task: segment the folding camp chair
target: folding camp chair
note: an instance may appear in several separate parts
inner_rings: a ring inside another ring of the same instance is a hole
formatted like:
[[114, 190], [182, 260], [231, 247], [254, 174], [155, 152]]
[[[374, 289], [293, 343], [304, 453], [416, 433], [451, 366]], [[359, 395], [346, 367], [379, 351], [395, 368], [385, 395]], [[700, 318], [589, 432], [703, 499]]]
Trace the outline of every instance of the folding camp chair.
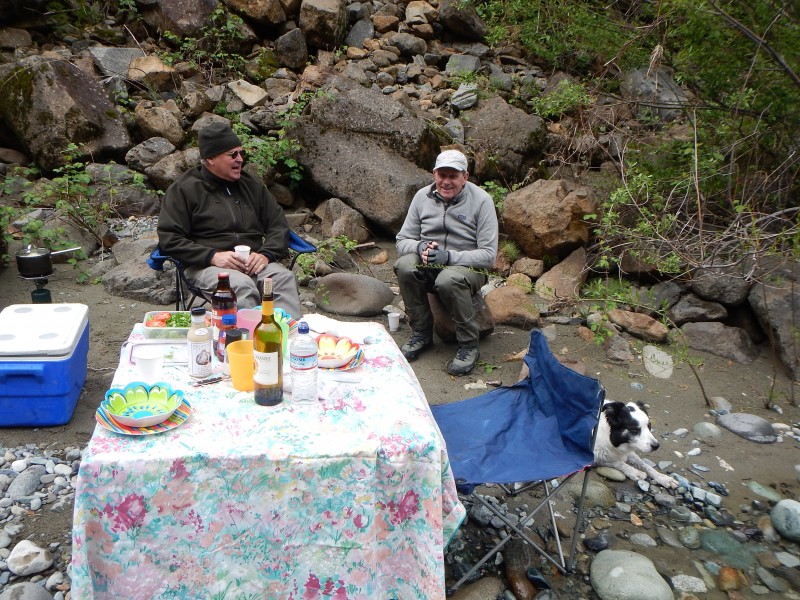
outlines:
[[[483, 505], [505, 523], [513, 533], [498, 543], [449, 590], [455, 590], [466, 581], [516, 534], [529, 544], [563, 574], [572, 570], [590, 469], [594, 462], [594, 437], [605, 393], [598, 380], [580, 374], [559, 363], [552, 353], [541, 330], [532, 330], [528, 352], [524, 358], [531, 375], [513, 386], [500, 388], [473, 398], [430, 407], [444, 438], [459, 491]], [[508, 494], [515, 493], [513, 487], [517, 482], [530, 482], [529, 487], [542, 486], [544, 494], [538, 505], [516, 524], [497, 508], [475, 492], [476, 486], [489, 483], [498, 484]], [[569, 553], [565, 560], [552, 503], [566, 489], [566, 485], [577, 473], [585, 471]], [[528, 526], [543, 507], [549, 508], [551, 532], [555, 547], [548, 551], [531, 538]], [[555, 487], [550, 480], [563, 477]]]
[[[183, 265], [176, 259], [162, 253], [160, 247], [156, 247], [146, 261], [151, 268], [158, 271], [163, 271], [165, 262], [174, 265], [175, 272], [176, 310], [189, 311], [197, 300], [201, 300], [198, 305], [201, 306], [209, 301], [202, 290], [191, 282], [185, 275]], [[317, 248], [290, 229], [289, 234], [288, 248], [290, 252], [290, 261], [288, 268], [292, 270], [298, 258], [302, 254], [315, 252]]]

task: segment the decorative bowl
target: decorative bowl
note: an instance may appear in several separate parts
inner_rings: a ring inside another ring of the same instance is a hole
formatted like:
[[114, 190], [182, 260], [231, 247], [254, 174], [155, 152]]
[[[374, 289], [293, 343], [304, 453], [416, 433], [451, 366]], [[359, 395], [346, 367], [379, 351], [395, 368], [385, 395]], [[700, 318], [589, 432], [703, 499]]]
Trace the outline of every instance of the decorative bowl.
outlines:
[[183, 398], [183, 392], [179, 390], [173, 390], [169, 384], [162, 382], [151, 384], [140, 382], [133, 382], [122, 388], [113, 388], [108, 390], [102, 403], [105, 410], [114, 420], [123, 425], [131, 427], [148, 427], [161, 423], [170, 418], [177, 408], [181, 405]]
[[351, 361], [356, 355], [360, 348], [359, 344], [353, 343], [351, 339], [346, 337], [338, 337], [328, 334], [324, 334], [317, 337], [318, 351], [318, 363], [319, 367], [328, 369], [342, 367]]

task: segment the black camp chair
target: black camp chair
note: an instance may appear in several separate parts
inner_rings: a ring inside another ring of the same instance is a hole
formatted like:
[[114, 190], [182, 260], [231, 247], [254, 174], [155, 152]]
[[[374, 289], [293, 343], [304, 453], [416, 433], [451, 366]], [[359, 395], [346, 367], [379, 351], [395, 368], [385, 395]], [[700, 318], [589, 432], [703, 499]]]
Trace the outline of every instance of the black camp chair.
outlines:
[[[532, 330], [528, 352], [524, 359], [531, 374], [513, 386], [500, 388], [473, 398], [431, 407], [445, 441], [459, 492], [482, 504], [508, 526], [512, 534], [501, 540], [449, 590], [456, 590], [513, 537], [518, 535], [564, 574], [572, 570], [590, 469], [594, 462], [594, 432], [599, 419], [605, 391], [596, 379], [581, 375], [558, 362], [551, 352], [544, 336], [539, 330]], [[474, 492], [477, 486], [488, 483], [499, 484], [508, 495], [536, 486], [542, 486], [544, 498], [518, 523], [513, 523], [499, 509]], [[580, 472], [585, 472], [568, 554], [565, 559], [551, 501], [564, 492], [568, 482]], [[532, 538], [528, 527], [543, 508], [549, 509], [548, 526], [556, 548], [548, 551]], [[530, 482], [521, 489], [513, 490], [517, 482]], [[554, 487], [550, 480], [560, 478], [560, 483]]]
[[[160, 247], [156, 247], [146, 261], [151, 268], [157, 271], [163, 271], [165, 262], [173, 265], [175, 272], [176, 310], [189, 311], [194, 305], [195, 301], [199, 300], [199, 307], [209, 302], [203, 291], [195, 285], [186, 277], [183, 265], [176, 259], [162, 253]], [[316, 246], [305, 240], [293, 231], [289, 229], [289, 237], [288, 248], [290, 252], [290, 261], [288, 268], [292, 270], [300, 254], [312, 253], [317, 250]]]

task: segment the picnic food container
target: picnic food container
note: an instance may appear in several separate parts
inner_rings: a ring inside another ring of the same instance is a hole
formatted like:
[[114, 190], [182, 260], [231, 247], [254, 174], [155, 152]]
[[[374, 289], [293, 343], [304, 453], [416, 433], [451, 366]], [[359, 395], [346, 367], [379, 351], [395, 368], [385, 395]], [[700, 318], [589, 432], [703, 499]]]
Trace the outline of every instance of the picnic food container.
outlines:
[[86, 378], [89, 339], [88, 308], [85, 304], [19, 304], [8, 306], [0, 312], [0, 426], [51, 426], [65, 424], [70, 420]]
[[148, 322], [153, 323], [154, 317], [168, 315], [173, 315], [177, 314], [186, 315], [187, 324], [190, 319], [190, 311], [151, 311], [146, 313], [143, 322], [145, 325], [145, 337], [153, 339], [186, 339], [189, 330], [189, 326], [183, 327], [173, 327], [148, 325]]

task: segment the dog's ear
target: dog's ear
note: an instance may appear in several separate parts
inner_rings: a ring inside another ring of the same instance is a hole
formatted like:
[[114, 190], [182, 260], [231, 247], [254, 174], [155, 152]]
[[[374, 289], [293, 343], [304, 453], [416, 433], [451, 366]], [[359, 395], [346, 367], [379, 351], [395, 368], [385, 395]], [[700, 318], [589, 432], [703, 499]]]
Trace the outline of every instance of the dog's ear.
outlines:
[[612, 429], [616, 426], [620, 426], [623, 421], [626, 408], [624, 403], [616, 401], [608, 401], [603, 405], [602, 410], [609, 425]]
[[649, 414], [647, 408], [647, 407], [642, 401], [638, 401], [636, 404], [640, 410], [646, 414]]

